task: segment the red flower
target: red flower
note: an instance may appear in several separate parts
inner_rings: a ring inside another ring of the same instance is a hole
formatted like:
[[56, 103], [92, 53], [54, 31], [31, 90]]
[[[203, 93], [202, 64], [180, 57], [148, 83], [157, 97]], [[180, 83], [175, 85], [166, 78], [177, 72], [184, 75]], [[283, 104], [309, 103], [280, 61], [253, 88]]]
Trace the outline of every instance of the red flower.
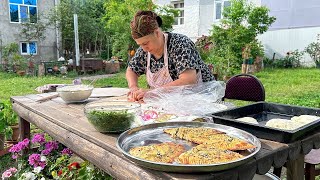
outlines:
[[62, 173], [63, 175], [63, 171], [61, 170], [58, 171], [58, 175], [59, 177]]
[[75, 169], [79, 169], [80, 168], [80, 164], [78, 162], [74, 162], [68, 165], [68, 167], [69, 170]]

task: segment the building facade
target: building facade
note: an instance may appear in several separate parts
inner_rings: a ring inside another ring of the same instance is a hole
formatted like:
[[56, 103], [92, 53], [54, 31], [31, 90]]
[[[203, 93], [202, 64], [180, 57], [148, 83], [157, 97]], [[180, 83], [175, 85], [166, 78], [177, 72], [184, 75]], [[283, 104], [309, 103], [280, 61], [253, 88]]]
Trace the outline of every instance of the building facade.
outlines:
[[[285, 56], [287, 52], [296, 50], [303, 51], [306, 46], [312, 42], [316, 41], [317, 36], [320, 32], [320, 19], [316, 17], [320, 17], [320, 1], [282, 0], [247, 0], [251, 3], [257, 6], [267, 6], [270, 10], [270, 15], [277, 18], [275, 22], [266, 33], [258, 36], [258, 38], [264, 46], [265, 50], [265, 55], [271, 59], [275, 53], [275, 58], [281, 58]], [[217, 24], [223, 17], [222, 13], [223, 8], [230, 5], [230, 0], [154, 0], [155, 3], [159, 5], [171, 5], [176, 8], [181, 10], [180, 16], [176, 18], [176, 24], [173, 26], [174, 32], [184, 34], [191, 38], [194, 41], [203, 35], [209, 35], [213, 24]], [[309, 55], [305, 54], [301, 63], [306, 66], [313, 66], [314, 64]]]
[[[30, 57], [31, 54], [35, 60], [39, 62], [40, 61], [57, 60], [59, 51], [58, 51], [60, 42], [59, 31], [53, 26], [47, 26], [44, 31], [44, 40], [35, 39], [27, 40], [27, 38], [21, 37], [22, 23], [28, 21], [32, 23], [37, 23], [44, 13], [46, 14], [60, 2], [57, 0], [0, 0], [0, 7], [1, 8], [0, 15], [0, 46], [2, 47], [12, 43], [17, 43], [19, 46], [19, 51], [22, 56]], [[41, 19], [42, 21], [46, 21], [45, 19]], [[2, 57], [0, 60], [2, 61]]]

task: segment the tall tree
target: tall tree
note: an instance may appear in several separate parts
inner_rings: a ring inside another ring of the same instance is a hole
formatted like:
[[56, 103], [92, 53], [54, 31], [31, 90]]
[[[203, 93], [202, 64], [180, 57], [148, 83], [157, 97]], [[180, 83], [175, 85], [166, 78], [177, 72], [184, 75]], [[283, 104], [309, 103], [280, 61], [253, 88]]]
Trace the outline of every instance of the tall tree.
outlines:
[[128, 50], [132, 48], [138, 48], [131, 36], [130, 23], [135, 13], [139, 10], [152, 10], [158, 13], [158, 14], [163, 20], [163, 24], [162, 29], [165, 31], [170, 31], [174, 22], [174, 16], [178, 16], [178, 11], [173, 9], [168, 6], [162, 6], [164, 7], [157, 6], [150, 0], [134, 0], [136, 1], [128, 0], [110, 0], [105, 2], [106, 13], [104, 17], [106, 23], [106, 27], [107, 31], [111, 33], [112, 39], [112, 51], [113, 55], [126, 59], [128, 54]]

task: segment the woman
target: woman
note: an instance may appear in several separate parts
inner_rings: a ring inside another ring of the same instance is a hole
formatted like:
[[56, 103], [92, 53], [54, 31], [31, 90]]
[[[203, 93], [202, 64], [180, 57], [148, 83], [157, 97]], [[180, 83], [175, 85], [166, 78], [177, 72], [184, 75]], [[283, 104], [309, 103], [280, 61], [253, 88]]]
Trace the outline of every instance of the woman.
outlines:
[[133, 38], [140, 47], [137, 50], [133, 58], [128, 63], [128, 67], [126, 72], [126, 76], [130, 90], [128, 94], [128, 101], [138, 101], [142, 99], [144, 95], [148, 90], [139, 88], [138, 83], [139, 75], [146, 74], [148, 85], [152, 88], [187, 85], [215, 80], [207, 65], [203, 62], [192, 41], [187, 37], [183, 35], [174, 33], [164, 33], [160, 28], [162, 21], [160, 17], [155, 13], [151, 11], [138, 11], [131, 22], [131, 33]]

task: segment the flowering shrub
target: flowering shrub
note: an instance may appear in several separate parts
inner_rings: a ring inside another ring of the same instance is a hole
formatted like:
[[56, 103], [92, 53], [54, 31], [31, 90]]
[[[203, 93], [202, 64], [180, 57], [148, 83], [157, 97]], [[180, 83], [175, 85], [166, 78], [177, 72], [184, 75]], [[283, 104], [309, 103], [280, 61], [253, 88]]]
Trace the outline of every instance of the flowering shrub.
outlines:
[[86, 161], [81, 163], [75, 162], [71, 162], [70, 158], [73, 153], [70, 149], [66, 148], [61, 144], [56, 141], [46, 141], [44, 134], [35, 134], [31, 141], [27, 138], [15, 145], [8, 150], [12, 153], [12, 158], [16, 160], [17, 168], [11, 168], [5, 171], [2, 175], [2, 179], [19, 179], [23, 180], [28, 179], [33, 180], [37, 179], [41, 180], [48, 179], [92, 179], [94, 176], [94, 179], [107, 179], [104, 177], [104, 173], [89, 166], [90, 164]]
[[198, 38], [196, 42], [195, 43], [196, 47], [199, 52], [202, 59], [206, 62], [207, 62], [207, 59], [210, 55], [211, 51], [214, 46], [213, 42], [211, 41], [210, 37], [202, 35], [202, 37]]

